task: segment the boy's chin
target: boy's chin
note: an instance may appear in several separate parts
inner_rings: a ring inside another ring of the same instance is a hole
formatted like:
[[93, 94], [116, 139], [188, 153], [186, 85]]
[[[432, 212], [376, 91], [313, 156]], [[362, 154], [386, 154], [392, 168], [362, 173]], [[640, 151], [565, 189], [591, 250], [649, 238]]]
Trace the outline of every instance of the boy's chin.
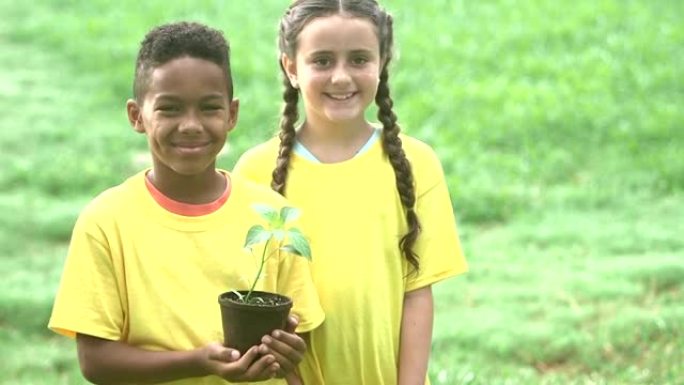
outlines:
[[215, 171], [215, 162], [207, 164], [194, 164], [170, 165], [166, 165], [166, 172], [169, 172], [179, 177], [188, 177], [188, 178], [207, 174]]

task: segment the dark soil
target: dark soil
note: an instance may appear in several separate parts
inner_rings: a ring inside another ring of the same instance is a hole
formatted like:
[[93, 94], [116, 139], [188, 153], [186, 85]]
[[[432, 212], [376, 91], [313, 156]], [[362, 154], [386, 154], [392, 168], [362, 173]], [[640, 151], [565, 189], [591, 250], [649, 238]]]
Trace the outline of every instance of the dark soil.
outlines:
[[238, 298], [232, 299], [232, 301], [240, 303], [244, 303], [257, 306], [276, 306], [281, 304], [286, 303], [286, 300], [281, 297], [276, 297], [268, 295], [263, 295], [252, 293], [248, 301], [244, 301]]

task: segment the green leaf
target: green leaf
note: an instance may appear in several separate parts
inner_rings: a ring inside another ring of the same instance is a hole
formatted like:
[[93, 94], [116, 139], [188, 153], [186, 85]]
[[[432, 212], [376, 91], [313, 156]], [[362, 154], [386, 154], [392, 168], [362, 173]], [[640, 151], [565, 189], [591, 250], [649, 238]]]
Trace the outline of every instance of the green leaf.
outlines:
[[282, 248], [292, 253], [297, 255], [302, 256], [310, 260], [312, 259], [310, 246], [308, 241], [305, 237], [301, 231], [296, 228], [292, 228], [287, 231], [287, 235], [290, 243]]
[[284, 230], [280, 229], [277, 229], [272, 231], [273, 236], [278, 242], [282, 241], [285, 237], [286, 236], [286, 232]]
[[248, 230], [244, 246], [245, 248], [257, 243], [265, 241], [273, 235], [272, 232], [266, 229], [261, 225], [254, 225]]
[[308, 260], [308, 261], [312, 261], [312, 259], [310, 255], [306, 255], [301, 253], [300, 251], [295, 249], [295, 248], [291, 243], [280, 248], [280, 250], [290, 253], [290, 254], [302, 257]]
[[283, 223], [287, 223], [294, 220], [298, 219], [300, 216], [300, 210], [296, 208], [287, 206], [281, 208], [280, 212], [280, 216], [283, 221]]
[[253, 204], [252, 206], [255, 211], [270, 224], [273, 225], [274, 222], [279, 221], [279, 214], [277, 210], [272, 207], [265, 204]]
[[289, 253], [295, 255], [300, 255], [298, 251], [290, 244], [280, 247], [279, 251], [280, 250], [281, 250]]

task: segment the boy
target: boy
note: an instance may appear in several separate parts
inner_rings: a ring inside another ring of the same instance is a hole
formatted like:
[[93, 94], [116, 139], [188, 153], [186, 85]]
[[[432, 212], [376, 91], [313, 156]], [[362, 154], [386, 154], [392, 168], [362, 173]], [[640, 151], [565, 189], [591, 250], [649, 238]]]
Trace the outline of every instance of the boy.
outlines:
[[[275, 193], [252, 184], [215, 167], [216, 157], [236, 123], [239, 104], [233, 93], [228, 44], [220, 32], [196, 23], [180, 22], [153, 28], [143, 40], [137, 59], [134, 86], [134, 99], [127, 102], [128, 118], [135, 131], [146, 135], [153, 162], [152, 168], [141, 172], [95, 198], [82, 212], [75, 226], [61, 282], [49, 324], [51, 330], [76, 339], [80, 366], [85, 378], [96, 384], [225, 384], [231, 382], [259, 381], [292, 371], [306, 349], [304, 340], [292, 332], [298, 321], [291, 320], [286, 331], [276, 331], [243, 355], [212, 341], [221, 340], [220, 313], [216, 298], [222, 292], [247, 286], [244, 277], [252, 274], [253, 262], [241, 247], [249, 227], [259, 219], [251, 204], [258, 202], [283, 207], [285, 200]], [[297, 332], [307, 332], [321, 323], [324, 317], [304, 258], [288, 257], [270, 265], [260, 289], [279, 292], [293, 297], [293, 312], [300, 316]], [[274, 379], [272, 384], [284, 384], [284, 380]]]

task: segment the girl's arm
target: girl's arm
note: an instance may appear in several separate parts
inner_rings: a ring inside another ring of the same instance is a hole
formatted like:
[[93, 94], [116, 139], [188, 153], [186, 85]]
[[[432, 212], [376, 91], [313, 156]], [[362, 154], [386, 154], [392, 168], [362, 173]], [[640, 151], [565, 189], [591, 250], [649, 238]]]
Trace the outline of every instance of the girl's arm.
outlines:
[[108, 340], [78, 333], [77, 338], [78, 357], [82, 373], [87, 380], [97, 385], [138, 384], [153, 384], [187, 378], [216, 375], [232, 382], [265, 380], [273, 377], [279, 368], [272, 355], [266, 355], [259, 358], [258, 348], [254, 346], [241, 357], [237, 351], [224, 347], [218, 343], [212, 343], [198, 349], [187, 351], [150, 351], [135, 347], [122, 342]]
[[407, 292], [404, 297], [404, 303], [402, 319], [399, 356], [398, 379], [398, 385], [425, 385], [431, 343], [433, 320], [433, 297], [430, 285], [413, 291]]

